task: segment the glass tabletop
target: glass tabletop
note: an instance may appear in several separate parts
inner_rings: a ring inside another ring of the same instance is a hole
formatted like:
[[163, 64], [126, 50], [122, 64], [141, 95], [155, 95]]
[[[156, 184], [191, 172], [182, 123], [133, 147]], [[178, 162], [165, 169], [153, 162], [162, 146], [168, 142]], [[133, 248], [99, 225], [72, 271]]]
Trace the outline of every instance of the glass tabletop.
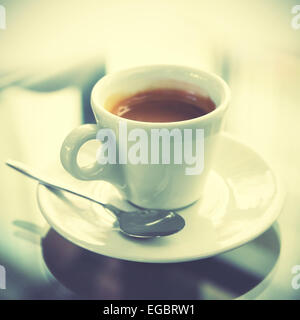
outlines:
[[[13, 297], [19, 299], [230, 299], [240, 297], [261, 283], [274, 272], [280, 251], [280, 244], [278, 231], [275, 225], [258, 238], [242, 247], [215, 257], [191, 262], [158, 264], [146, 263], [139, 263], [106, 257], [86, 250], [77, 246], [60, 236], [57, 232], [50, 228], [40, 240], [39, 245], [39, 227], [31, 225], [31, 229], [22, 230], [26, 224], [19, 221], [16, 225], [20, 230], [15, 236], [25, 242], [35, 251], [34, 258], [28, 255], [28, 262], [35, 270], [34, 281], [30, 280], [32, 274], [21, 273], [12, 266], [7, 269], [7, 290], [0, 292], [2, 299]], [[21, 286], [25, 290], [18, 290]], [[246, 258], [251, 254], [251, 259]]]

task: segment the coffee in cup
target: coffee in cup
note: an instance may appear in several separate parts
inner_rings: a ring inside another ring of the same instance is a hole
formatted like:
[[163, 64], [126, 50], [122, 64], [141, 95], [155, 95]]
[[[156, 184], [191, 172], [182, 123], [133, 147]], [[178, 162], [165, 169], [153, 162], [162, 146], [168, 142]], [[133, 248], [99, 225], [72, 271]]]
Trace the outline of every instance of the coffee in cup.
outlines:
[[195, 94], [197, 93], [182, 90], [166, 88], [168, 89], [160, 88], [139, 92], [131, 96], [122, 99], [112, 106], [106, 106], [107, 109], [114, 114], [120, 117], [133, 120], [149, 122], [171, 122], [182, 121], [200, 117], [214, 110], [215, 108], [215, 104], [211, 98], [207, 95]]

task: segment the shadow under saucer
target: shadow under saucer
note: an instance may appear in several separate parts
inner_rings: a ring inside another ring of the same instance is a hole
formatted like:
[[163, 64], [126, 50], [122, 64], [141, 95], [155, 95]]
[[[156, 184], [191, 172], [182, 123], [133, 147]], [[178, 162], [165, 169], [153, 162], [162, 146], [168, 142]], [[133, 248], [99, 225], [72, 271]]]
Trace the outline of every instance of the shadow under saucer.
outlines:
[[237, 249], [209, 258], [190, 262], [170, 263], [145, 263], [126, 261], [108, 257], [89, 251], [78, 246], [65, 239], [51, 228], [47, 234], [42, 240], [42, 249], [44, 260], [48, 269], [58, 282], [73, 292], [77, 298], [86, 299], [231, 299], [238, 298], [256, 287], [271, 274], [280, 254], [280, 244], [279, 235], [275, 224], [258, 238]]

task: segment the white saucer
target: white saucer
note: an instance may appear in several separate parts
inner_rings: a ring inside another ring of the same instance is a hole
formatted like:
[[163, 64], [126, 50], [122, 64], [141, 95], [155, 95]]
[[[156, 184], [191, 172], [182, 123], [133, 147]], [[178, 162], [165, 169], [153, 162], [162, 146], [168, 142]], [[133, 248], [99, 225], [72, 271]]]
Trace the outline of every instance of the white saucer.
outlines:
[[[218, 254], [242, 245], [254, 239], [271, 226], [278, 216], [283, 205], [284, 193], [276, 176], [267, 163], [255, 152], [251, 149], [227, 134], [223, 134], [220, 140], [219, 148], [215, 157], [212, 171], [208, 178], [203, 198], [192, 206], [179, 212], [184, 218], [186, 222], [185, 228], [177, 234], [171, 236], [144, 240], [130, 238], [122, 235], [114, 225], [114, 219], [108, 215], [106, 211], [99, 206], [88, 201], [66, 193], [59, 197], [42, 185], [38, 185], [37, 196], [40, 209], [48, 223], [60, 234], [77, 245], [89, 250], [103, 255], [132, 261], [160, 263], [186, 261], [204, 258]], [[53, 168], [53, 176], [57, 175], [67, 183], [86, 193], [97, 194], [100, 201], [112, 203], [125, 209], [132, 208], [119, 194], [113, 186], [105, 182], [86, 182], [76, 180], [59, 168]]]

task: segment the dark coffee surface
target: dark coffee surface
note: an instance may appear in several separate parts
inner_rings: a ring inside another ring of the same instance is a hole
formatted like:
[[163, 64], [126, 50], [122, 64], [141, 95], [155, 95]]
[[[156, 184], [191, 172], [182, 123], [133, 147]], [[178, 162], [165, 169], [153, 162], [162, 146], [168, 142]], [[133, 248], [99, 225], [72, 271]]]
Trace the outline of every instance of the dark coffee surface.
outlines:
[[196, 94], [184, 90], [166, 89], [154, 89], [156, 90], [151, 90], [140, 92], [128, 98], [121, 100], [112, 107], [109, 111], [121, 117], [133, 120], [149, 122], [169, 122], [182, 121], [200, 117], [212, 111], [216, 108], [215, 104], [210, 97]]

